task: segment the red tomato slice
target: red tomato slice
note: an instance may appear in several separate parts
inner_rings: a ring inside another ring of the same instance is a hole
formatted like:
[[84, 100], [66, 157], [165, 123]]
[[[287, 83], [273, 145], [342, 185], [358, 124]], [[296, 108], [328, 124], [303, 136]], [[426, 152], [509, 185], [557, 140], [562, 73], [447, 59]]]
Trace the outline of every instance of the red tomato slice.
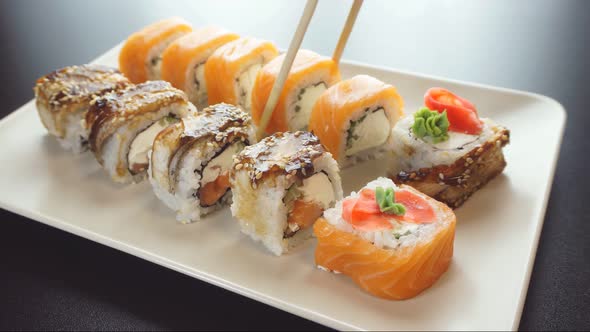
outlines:
[[428, 89], [424, 97], [425, 106], [432, 110], [435, 110], [441, 113], [446, 110], [448, 119], [450, 124], [449, 129], [451, 131], [474, 135], [477, 135], [481, 133], [483, 127], [483, 123], [478, 117], [477, 111], [474, 105], [466, 99], [460, 97], [445, 89], [436, 87]]
[[371, 231], [394, 228], [389, 220], [396, 219], [401, 221], [417, 223], [432, 223], [435, 219], [435, 215], [434, 211], [428, 202], [420, 196], [412, 192], [405, 190], [396, 191], [395, 196], [395, 201], [402, 204], [406, 207], [406, 213], [402, 216], [398, 216], [381, 212], [375, 198], [375, 191], [370, 189], [362, 189], [358, 198], [348, 198], [343, 201], [343, 205], [342, 218], [349, 223], [356, 229], [367, 231]]

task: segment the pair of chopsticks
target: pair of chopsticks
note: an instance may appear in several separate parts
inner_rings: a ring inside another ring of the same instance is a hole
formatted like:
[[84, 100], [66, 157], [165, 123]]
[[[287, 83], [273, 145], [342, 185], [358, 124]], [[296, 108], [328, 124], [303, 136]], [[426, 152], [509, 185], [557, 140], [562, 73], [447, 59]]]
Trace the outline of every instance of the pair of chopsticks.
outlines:
[[[259, 139], [263, 137], [269, 121], [275, 108], [282, 90], [291, 68], [296, 55], [299, 49], [317, 5], [318, 0], [308, 0], [301, 17], [296, 31], [292, 39], [277, 78], [275, 81], [264, 109], [258, 128], [257, 135]], [[350, 10], [345, 24], [342, 30], [336, 47], [332, 56], [333, 61], [338, 65], [345, 47], [363, 2], [363, 0], [354, 0]]]

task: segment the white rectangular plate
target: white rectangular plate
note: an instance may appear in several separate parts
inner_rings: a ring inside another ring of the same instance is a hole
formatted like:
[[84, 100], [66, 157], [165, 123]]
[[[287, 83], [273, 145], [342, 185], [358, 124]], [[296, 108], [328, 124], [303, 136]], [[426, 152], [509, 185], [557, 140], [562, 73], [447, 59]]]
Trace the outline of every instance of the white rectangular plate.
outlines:
[[[316, 240], [311, 240], [301, 249], [282, 257], [275, 257], [241, 233], [228, 208], [207, 217], [200, 223], [182, 225], [175, 222], [173, 213], [157, 200], [147, 182], [126, 187], [113, 184], [89, 153], [77, 157], [63, 151], [55, 140], [47, 135], [38, 118], [32, 101], [0, 121], [1, 207], [30, 218], [134, 255], [336, 329], [465, 330], [491, 329], [496, 330], [517, 329], [534, 259], [565, 121], [565, 110], [556, 102], [543, 96], [344, 62], [341, 66], [344, 79], [356, 74], [369, 74], [396, 86], [406, 102], [406, 111], [420, 107], [425, 89], [434, 86], [446, 87], [477, 104], [481, 116], [490, 117], [511, 130], [512, 140], [505, 150], [508, 163], [505, 172], [476, 193], [465, 205], [456, 211], [458, 220], [454, 258], [450, 268], [435, 285], [414, 299], [398, 302], [378, 299], [363, 292], [345, 276], [327, 273], [315, 268], [313, 256]], [[382, 174], [385, 166], [372, 162], [343, 171], [345, 195]], [[116, 67], [117, 46], [95, 61]]]

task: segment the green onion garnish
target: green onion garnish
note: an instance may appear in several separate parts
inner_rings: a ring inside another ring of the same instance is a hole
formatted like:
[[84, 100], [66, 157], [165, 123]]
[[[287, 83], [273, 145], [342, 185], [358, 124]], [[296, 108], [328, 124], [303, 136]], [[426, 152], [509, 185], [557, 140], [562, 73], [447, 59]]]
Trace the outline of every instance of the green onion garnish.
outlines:
[[391, 187], [385, 189], [385, 188], [378, 186], [375, 191], [377, 204], [378, 204], [381, 212], [389, 214], [404, 215], [406, 211], [405, 206], [402, 204], [395, 202], [395, 190]]

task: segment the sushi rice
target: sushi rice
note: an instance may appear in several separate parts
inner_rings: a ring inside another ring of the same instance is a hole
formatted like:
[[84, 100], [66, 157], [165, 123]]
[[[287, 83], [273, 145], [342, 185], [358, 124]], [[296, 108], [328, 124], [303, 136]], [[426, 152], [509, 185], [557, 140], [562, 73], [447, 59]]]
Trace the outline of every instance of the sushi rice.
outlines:
[[[287, 203], [288, 191], [298, 180], [303, 180], [303, 187], [306, 179], [310, 179], [310, 188], [302, 198], [312, 201], [321, 201], [324, 209], [333, 206], [334, 202], [342, 198], [342, 191], [338, 165], [329, 152], [325, 152], [315, 137], [309, 133], [296, 132], [298, 133], [284, 133], [271, 136], [253, 146], [247, 148], [236, 158], [230, 180], [234, 198], [231, 207], [232, 214], [239, 222], [242, 232], [250, 236], [253, 240], [262, 242], [274, 255], [281, 255], [291, 250], [312, 236], [312, 227], [300, 229], [296, 226], [288, 223], [290, 210]], [[244, 161], [253, 161], [247, 155], [254, 156], [261, 151], [270, 151], [268, 159], [262, 161], [258, 160], [252, 165], [242, 166]], [[311, 148], [313, 157], [309, 157], [307, 150], [298, 140], [315, 140]], [[290, 169], [291, 166], [296, 167], [293, 171], [277, 171], [277, 169]]]
[[160, 132], [154, 141], [153, 148], [150, 156], [149, 179], [156, 196], [170, 208], [177, 213], [176, 220], [182, 223], [189, 223], [201, 220], [201, 217], [220, 209], [231, 202], [232, 193], [229, 189], [216, 201], [212, 204], [203, 201], [201, 189], [221, 176], [228, 173], [233, 163], [233, 156], [256, 139], [250, 116], [237, 107], [227, 104], [217, 104], [209, 107], [194, 116], [188, 117]]
[[392, 144], [395, 163], [391, 170], [396, 173], [402, 171], [408, 172], [425, 168], [430, 168], [440, 165], [451, 165], [470, 151], [480, 146], [494, 137], [498, 127], [491, 119], [485, 118], [481, 119], [484, 124], [482, 132], [478, 135], [471, 135], [449, 131], [449, 139], [445, 141], [434, 144], [428, 141], [429, 137], [419, 138], [414, 135], [411, 129], [414, 123], [414, 119], [412, 114], [401, 119], [393, 129], [393, 139]]
[[[443, 215], [448, 212], [439, 208], [435, 205], [432, 205], [435, 211], [437, 220], [441, 220], [441, 223], [433, 223], [421, 224], [399, 221], [392, 219], [391, 222], [394, 226], [392, 229], [369, 231], [358, 230], [342, 218], [342, 207], [343, 201], [338, 201], [334, 208], [329, 209], [324, 212], [324, 218], [331, 224], [341, 230], [355, 235], [364, 239], [379, 248], [393, 250], [405, 247], [410, 247], [414, 246], [419, 242], [428, 242], [439, 229], [447, 226], [448, 221]], [[399, 188], [392, 180], [384, 177], [381, 177], [368, 183], [364, 188], [373, 189], [380, 186], [385, 188], [390, 187], [397, 191]], [[354, 198], [359, 196], [359, 192], [352, 192], [348, 197]], [[418, 194], [426, 198], [426, 195], [420, 193]]]

